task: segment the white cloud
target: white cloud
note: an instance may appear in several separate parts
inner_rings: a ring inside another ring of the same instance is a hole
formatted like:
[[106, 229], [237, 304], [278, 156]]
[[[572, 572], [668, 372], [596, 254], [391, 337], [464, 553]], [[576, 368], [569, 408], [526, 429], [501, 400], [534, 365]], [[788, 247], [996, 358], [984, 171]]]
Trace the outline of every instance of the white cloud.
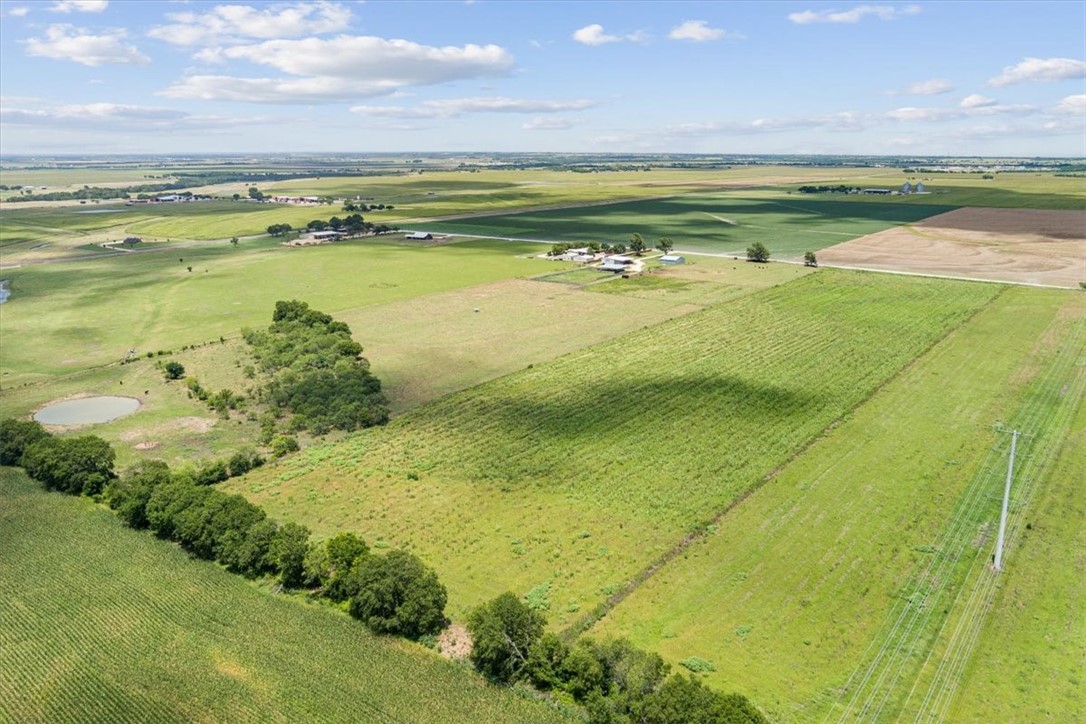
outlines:
[[31, 38], [26, 41], [27, 54], [31, 56], [44, 57], [62, 60], [68, 60], [88, 66], [97, 66], [105, 64], [150, 64], [150, 58], [140, 52], [135, 46], [125, 45], [126, 31], [121, 28], [98, 35], [94, 35], [83, 29], [65, 24], [55, 24], [46, 28], [45, 38]]
[[234, 118], [211, 116], [196, 116], [183, 111], [167, 108], [100, 102], [102, 103], [49, 106], [33, 105], [27, 107], [17, 108], [6, 102], [0, 110], [0, 122], [6, 125], [91, 131], [157, 132], [191, 130], [229, 129], [244, 124], [267, 122], [272, 120], [259, 117], [243, 118]]
[[953, 83], [947, 80], [937, 78], [924, 81], [913, 83], [900, 90], [889, 91], [887, 95], [936, 95], [946, 93], [952, 91], [955, 87]]
[[1027, 81], [1051, 81], [1082, 78], [1086, 77], [1086, 62], [1067, 58], [1052, 58], [1048, 59], [1027, 58], [1017, 64], [1005, 67], [1000, 75], [988, 81], [988, 85], [999, 87]]
[[356, 106], [349, 109], [354, 112], [372, 116], [399, 118], [451, 118], [470, 113], [554, 113], [581, 110], [591, 107], [595, 104], [590, 100], [558, 101], [514, 99], [499, 97], [446, 99], [425, 101], [421, 105], [413, 107], [393, 106]]
[[18, 6], [10, 8], [7, 12], [9, 16], [18, 17], [25, 17], [29, 12], [29, 8], [24, 6]]
[[724, 29], [709, 27], [706, 20], [687, 20], [670, 30], [668, 37], [673, 40], [682, 40], [696, 42], [703, 42], [728, 38], [733, 39], [742, 39], [741, 35], [737, 33], [728, 34]]
[[1026, 115], [1037, 111], [1036, 107], [1028, 105], [1000, 105], [996, 103], [987, 103], [983, 105], [964, 106], [944, 108], [936, 108], [904, 107], [887, 112], [884, 117], [890, 120], [899, 121], [942, 121], [976, 117], [1009, 114]]
[[75, 12], [98, 13], [102, 12], [108, 7], [108, 0], [58, 0], [48, 9], [53, 12], [64, 13]]
[[198, 54], [201, 59], [240, 59], [271, 67], [295, 77], [267, 78], [250, 78], [220, 75], [197, 75], [186, 77], [163, 92], [168, 97], [281, 103], [336, 101], [387, 95], [407, 86], [431, 85], [467, 79], [505, 74], [512, 66], [513, 60], [507, 50], [495, 45], [474, 45], [437, 47], [421, 45], [407, 40], [359, 36], [341, 36], [331, 39], [272, 40], [257, 44], [205, 50]]
[[994, 99], [978, 94], [972, 94], [963, 98], [960, 104], [960, 107], [968, 109], [995, 106], [998, 102]]
[[1076, 115], [1080, 117], [1086, 117], [1086, 95], [1072, 95], [1064, 98], [1059, 103], [1053, 110], [1056, 113], [1061, 114]]
[[219, 5], [205, 13], [183, 12], [167, 14], [172, 24], [152, 28], [147, 34], [151, 37], [178, 45], [192, 45], [230, 42], [245, 38], [265, 39], [284, 38], [345, 31], [351, 19], [351, 10], [339, 4], [326, 2], [277, 4], [262, 10], [244, 5]]
[[921, 12], [921, 8], [917, 5], [899, 6], [875, 5], [862, 5], [846, 11], [827, 10], [821, 11], [808, 10], [789, 14], [788, 19], [794, 23], [799, 24], [828, 23], [845, 23], [852, 24], [860, 22], [864, 17], [873, 16], [883, 20], [891, 20], [904, 16], [917, 14]]
[[575, 31], [572, 35], [573, 39], [583, 44], [593, 46], [624, 41], [639, 42], [647, 39], [647, 34], [642, 31], [638, 31], [624, 35], [616, 35], [606, 34], [600, 24], [591, 24]]
[[560, 118], [554, 118], [538, 117], [522, 124], [521, 128], [524, 130], [567, 130], [575, 126], [575, 122], [570, 119]]

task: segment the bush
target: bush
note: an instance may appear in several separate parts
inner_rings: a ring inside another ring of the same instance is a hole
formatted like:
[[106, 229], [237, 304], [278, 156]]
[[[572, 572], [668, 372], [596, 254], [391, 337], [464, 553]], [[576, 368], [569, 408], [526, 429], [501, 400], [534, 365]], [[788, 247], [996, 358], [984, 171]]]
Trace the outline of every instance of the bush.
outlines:
[[146, 506], [156, 488], [160, 485], [170, 482], [172, 478], [169, 467], [164, 461], [150, 460], [129, 468], [121, 478], [112, 482], [105, 490], [105, 495], [109, 505], [129, 527], [140, 529], [147, 527]]
[[298, 451], [300, 448], [297, 439], [291, 436], [284, 435], [280, 435], [271, 440], [271, 450], [273, 457], [278, 458], [282, 457], [290, 453]]
[[48, 488], [72, 494], [97, 495], [115, 476], [113, 469], [115, 453], [106, 441], [94, 436], [70, 438], [59, 438], [48, 436], [28, 446], [22, 456], [22, 462], [29, 476], [41, 482]]
[[181, 379], [185, 374], [185, 368], [181, 363], [174, 361], [168, 361], [163, 367], [165, 379], [170, 380], [174, 380]]

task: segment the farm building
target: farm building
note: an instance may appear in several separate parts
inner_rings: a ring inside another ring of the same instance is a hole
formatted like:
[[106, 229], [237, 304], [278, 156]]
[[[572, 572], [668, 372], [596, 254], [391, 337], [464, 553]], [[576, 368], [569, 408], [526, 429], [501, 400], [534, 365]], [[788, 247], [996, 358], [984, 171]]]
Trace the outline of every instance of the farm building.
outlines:
[[668, 254], [660, 257], [660, 262], [664, 264], [682, 264], [686, 262], [685, 257], [678, 255]]
[[325, 231], [316, 231], [311, 234], [311, 238], [320, 241], [335, 241], [341, 239], [346, 235], [343, 231], [327, 230]]
[[619, 255], [613, 255], [604, 258], [599, 268], [606, 271], [621, 272], [631, 270], [640, 265], [639, 261], [632, 258]]
[[866, 188], [861, 190], [860, 194], [873, 195], [889, 195], [892, 193], [891, 189], [875, 188]]
[[428, 232], [411, 232], [405, 235], [405, 239], [410, 240], [433, 240], [433, 235]]

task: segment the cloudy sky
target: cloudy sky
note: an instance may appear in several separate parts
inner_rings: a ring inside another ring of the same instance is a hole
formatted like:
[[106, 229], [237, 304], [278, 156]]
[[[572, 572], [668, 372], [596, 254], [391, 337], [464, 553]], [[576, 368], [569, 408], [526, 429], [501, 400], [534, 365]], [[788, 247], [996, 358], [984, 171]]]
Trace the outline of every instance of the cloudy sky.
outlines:
[[45, 153], [491, 151], [928, 154], [953, 155], [1086, 156], [1086, 3], [1082, 2], [624, 2], [329, 2], [241, 3], [78, 0], [1, 1], [0, 9], [0, 154]]

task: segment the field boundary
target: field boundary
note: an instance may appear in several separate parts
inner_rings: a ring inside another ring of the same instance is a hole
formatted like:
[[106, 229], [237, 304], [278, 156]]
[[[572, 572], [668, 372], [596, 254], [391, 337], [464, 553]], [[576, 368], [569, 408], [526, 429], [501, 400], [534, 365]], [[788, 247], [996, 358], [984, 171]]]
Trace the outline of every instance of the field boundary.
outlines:
[[844, 420], [919, 363], [934, 348], [986, 310], [1006, 293], [1007, 287], [1001, 286], [994, 295], [960, 322], [935, 339], [911, 360], [874, 387], [870, 393], [829, 423], [785, 460], [744, 491], [724, 507], [683, 537], [634, 576], [618, 591], [612, 594], [588, 613], [563, 630], [560, 635], [567, 641], [571, 641], [589, 630], [671, 561], [675, 559], [693, 544], [705, 537], [731, 512], [758, 490], [773, 480], [786, 468], [834, 430]]

